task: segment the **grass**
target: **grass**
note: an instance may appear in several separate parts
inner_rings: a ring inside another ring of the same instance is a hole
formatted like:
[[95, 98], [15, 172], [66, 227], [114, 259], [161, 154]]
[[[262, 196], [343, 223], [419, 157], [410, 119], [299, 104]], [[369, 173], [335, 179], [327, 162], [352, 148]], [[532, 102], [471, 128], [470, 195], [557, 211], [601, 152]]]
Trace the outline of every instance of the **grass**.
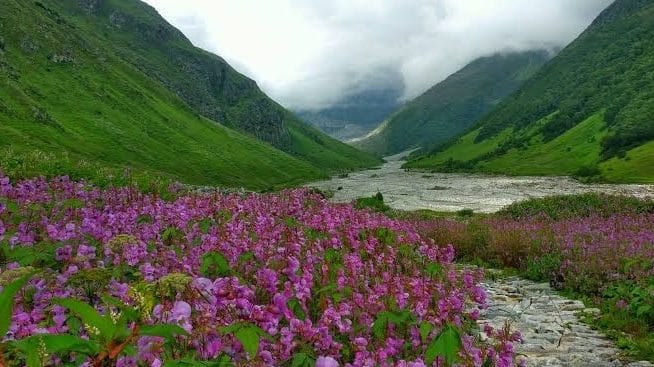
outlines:
[[503, 173], [513, 175], [572, 175], [581, 167], [598, 165], [600, 157], [600, 148], [599, 143], [605, 134], [604, 125], [601, 114], [596, 114], [549, 142], [544, 142], [538, 138], [533, 140], [525, 149], [514, 149], [505, 154], [479, 164], [479, 170], [495, 173]]
[[639, 183], [650, 183], [654, 182], [654, 141], [628, 151], [624, 158], [615, 157], [600, 164], [603, 175], [607, 180], [613, 182], [630, 183], [634, 182]]
[[608, 134], [602, 113], [597, 113], [550, 141], [544, 141], [542, 135], [538, 133], [539, 126], [546, 125], [552, 114], [527, 130], [517, 132], [525, 143], [521, 147], [500, 151], [503, 144], [516, 139], [511, 127], [491, 138], [475, 142], [479, 130], [473, 131], [463, 136], [455, 143], [439, 153], [408, 162], [404, 167], [436, 170], [449, 170], [448, 162], [453, 160], [462, 162], [464, 166], [461, 170], [495, 174], [518, 175], [528, 176], [537, 175], [547, 176], [551, 175], [574, 176], [581, 179], [617, 183], [650, 183], [654, 181], [654, 142], [647, 143], [630, 151], [622, 158], [614, 157], [607, 161], [602, 161], [600, 143]]
[[403, 167], [410, 168], [422, 168], [426, 169], [439, 167], [451, 159], [466, 161], [472, 160], [478, 157], [491, 152], [495, 150], [499, 145], [503, 141], [511, 134], [511, 130], [507, 130], [495, 137], [475, 143], [475, 137], [479, 134], [479, 130], [474, 130], [461, 137], [458, 141], [439, 154], [423, 157], [407, 162]]

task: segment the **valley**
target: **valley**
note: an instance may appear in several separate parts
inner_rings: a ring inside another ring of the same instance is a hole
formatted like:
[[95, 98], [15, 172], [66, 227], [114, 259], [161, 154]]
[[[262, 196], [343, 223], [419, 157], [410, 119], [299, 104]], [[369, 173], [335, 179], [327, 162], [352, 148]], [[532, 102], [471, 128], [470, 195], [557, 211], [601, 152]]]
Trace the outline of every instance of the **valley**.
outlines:
[[654, 356], [654, 2], [647, 0], [546, 1], [536, 7], [528, 2], [394, 2], [211, 0], [0, 0], [0, 367], [653, 367]]

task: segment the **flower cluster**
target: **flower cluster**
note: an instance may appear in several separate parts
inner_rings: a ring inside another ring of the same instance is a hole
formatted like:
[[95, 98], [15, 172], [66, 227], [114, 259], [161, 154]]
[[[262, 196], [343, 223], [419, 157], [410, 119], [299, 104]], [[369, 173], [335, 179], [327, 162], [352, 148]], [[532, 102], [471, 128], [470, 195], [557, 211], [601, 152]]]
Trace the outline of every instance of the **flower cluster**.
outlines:
[[[484, 302], [485, 292], [478, 286], [479, 272], [455, 270], [453, 248], [422, 240], [410, 224], [344, 205], [330, 204], [319, 195], [305, 190], [284, 191], [276, 194], [190, 194], [168, 201], [127, 188], [103, 190], [63, 178], [52, 180], [34, 179], [13, 183], [0, 176], [0, 244], [3, 255], [0, 272], [8, 274], [30, 266], [40, 270], [17, 299], [8, 339], [19, 339], [39, 333], [69, 333], [65, 308], [51, 305], [54, 297], [74, 297], [106, 311], [100, 295], [109, 294], [142, 311], [148, 321], [177, 323], [191, 335], [177, 338], [177, 348], [164, 351], [160, 337], [140, 337], [136, 355], [123, 358], [120, 365], [159, 365], [165, 360], [189, 356], [209, 360], [226, 354], [238, 365], [278, 366], [288, 362], [300, 352], [313, 357], [317, 366], [426, 366], [428, 345], [446, 328], [459, 329], [462, 346], [456, 360], [471, 365], [510, 365], [513, 350], [506, 341], [493, 345], [482, 345], [471, 329]], [[231, 325], [251, 325], [264, 333], [255, 353], [249, 353], [236, 334], [225, 329]], [[382, 314], [407, 314], [406, 319], [380, 322]], [[81, 326], [77, 333], [90, 333]]]

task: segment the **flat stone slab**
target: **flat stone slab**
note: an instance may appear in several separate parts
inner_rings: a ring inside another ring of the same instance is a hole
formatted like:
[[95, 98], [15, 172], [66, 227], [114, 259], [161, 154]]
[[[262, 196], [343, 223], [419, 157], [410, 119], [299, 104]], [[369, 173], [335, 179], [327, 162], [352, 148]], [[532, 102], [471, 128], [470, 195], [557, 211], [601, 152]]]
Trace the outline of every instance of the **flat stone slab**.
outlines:
[[651, 363], [645, 361], [635, 362], [625, 362], [620, 359], [620, 352], [613, 342], [600, 332], [592, 329], [575, 315], [580, 312], [599, 314], [599, 309], [589, 309], [580, 301], [568, 299], [559, 295], [545, 283], [537, 283], [516, 277], [508, 277], [486, 282], [482, 284], [488, 293], [488, 308], [482, 311], [478, 325], [488, 324], [496, 328], [501, 328], [508, 322], [512, 330], [521, 331], [523, 338], [522, 343], [516, 343], [515, 348], [519, 359], [526, 359], [526, 365], [531, 367], [552, 366], [587, 367], [653, 367]]

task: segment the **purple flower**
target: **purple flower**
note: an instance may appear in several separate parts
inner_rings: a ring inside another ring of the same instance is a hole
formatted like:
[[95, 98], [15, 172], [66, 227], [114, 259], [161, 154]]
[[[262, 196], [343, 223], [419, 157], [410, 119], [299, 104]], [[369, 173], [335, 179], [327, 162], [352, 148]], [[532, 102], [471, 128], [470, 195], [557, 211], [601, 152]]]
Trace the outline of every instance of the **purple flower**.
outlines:
[[316, 362], [315, 367], [337, 367], [340, 365], [339, 364], [336, 360], [331, 357], [327, 356], [321, 356], [317, 358]]
[[192, 312], [191, 306], [187, 303], [183, 301], [178, 301], [174, 303], [170, 319], [173, 321], [181, 322], [189, 319], [191, 315], [191, 310]]

